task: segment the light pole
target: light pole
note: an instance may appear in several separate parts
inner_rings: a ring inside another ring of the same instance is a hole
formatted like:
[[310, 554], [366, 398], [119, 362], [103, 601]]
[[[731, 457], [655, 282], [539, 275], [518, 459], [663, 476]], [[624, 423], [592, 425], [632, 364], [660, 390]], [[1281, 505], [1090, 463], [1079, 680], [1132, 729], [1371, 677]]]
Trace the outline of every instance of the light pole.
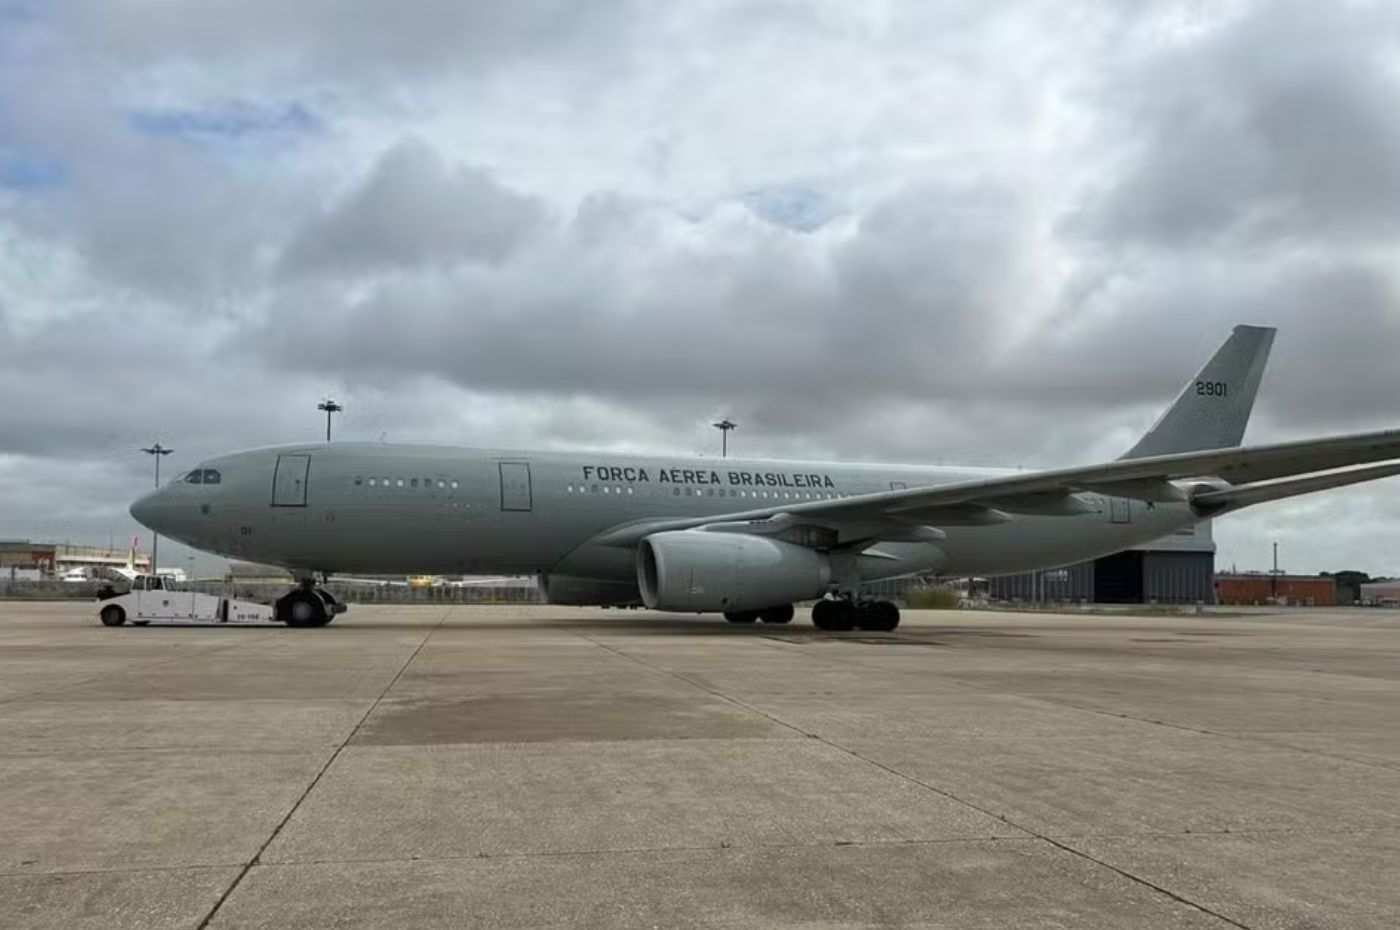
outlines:
[[[171, 454], [173, 450], [162, 446], [158, 441], [153, 446], [140, 449], [145, 453], [154, 456], [155, 473], [154, 486], [159, 491], [160, 462], [162, 457]], [[153, 529], [152, 534], [152, 552], [150, 573], [154, 575], [158, 574], [158, 535]]]
[[727, 436], [728, 432], [738, 427], [737, 424], [726, 418], [712, 424], [716, 428], [722, 432], [722, 457], [727, 457]]
[[1278, 596], [1278, 587], [1279, 577], [1282, 573], [1279, 567], [1279, 544], [1276, 540], [1273, 544], [1273, 567], [1271, 573], [1271, 594], [1276, 600]]
[[332, 414], [344, 410], [343, 406], [338, 403], [333, 399], [327, 398], [318, 404], [317, 409], [326, 412], [326, 440], [329, 444], [331, 440], [331, 422]]

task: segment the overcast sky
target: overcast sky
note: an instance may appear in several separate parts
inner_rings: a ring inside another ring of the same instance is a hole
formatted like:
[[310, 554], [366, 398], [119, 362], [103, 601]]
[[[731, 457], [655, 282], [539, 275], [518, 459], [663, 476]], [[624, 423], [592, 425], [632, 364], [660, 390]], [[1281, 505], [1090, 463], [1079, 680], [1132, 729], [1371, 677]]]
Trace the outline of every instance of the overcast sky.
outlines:
[[[1400, 425], [1400, 5], [1344, 2], [743, 2], [239, 0], [176, 4], [115, 0], [0, 0], [0, 536], [102, 542], [140, 532], [125, 508], [152, 480], [142, 445], [166, 443], [171, 473], [236, 448], [314, 438], [324, 426], [315, 404], [329, 393], [345, 404], [337, 437], [526, 447], [717, 453], [716, 416], [737, 420], [733, 449], [758, 456], [1041, 466], [1082, 464], [1122, 453], [1238, 322], [1281, 327], [1248, 440], [1269, 441]], [[1276, 538], [1288, 569], [1400, 572], [1400, 480], [1260, 508], [1219, 522], [1220, 565], [1265, 569]]]

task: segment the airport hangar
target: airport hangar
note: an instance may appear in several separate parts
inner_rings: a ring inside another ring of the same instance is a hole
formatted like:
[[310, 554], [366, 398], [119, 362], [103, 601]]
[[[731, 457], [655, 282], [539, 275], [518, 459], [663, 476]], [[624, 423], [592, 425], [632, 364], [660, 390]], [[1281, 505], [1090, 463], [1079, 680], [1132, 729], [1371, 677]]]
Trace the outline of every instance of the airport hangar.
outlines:
[[1105, 557], [1059, 569], [989, 578], [989, 594], [994, 600], [1011, 601], [1087, 602], [1113, 604], [1151, 603], [1174, 604], [1215, 603], [1215, 548], [1211, 521], [1204, 521], [1167, 537]]

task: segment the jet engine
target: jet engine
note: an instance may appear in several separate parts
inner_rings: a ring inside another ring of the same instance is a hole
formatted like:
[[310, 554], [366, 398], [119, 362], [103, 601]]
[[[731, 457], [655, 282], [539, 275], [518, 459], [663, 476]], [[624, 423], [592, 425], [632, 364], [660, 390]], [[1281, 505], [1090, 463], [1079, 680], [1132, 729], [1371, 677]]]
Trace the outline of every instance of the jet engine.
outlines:
[[637, 552], [637, 576], [643, 602], [651, 609], [702, 612], [755, 610], [820, 597], [826, 592], [832, 574], [827, 555], [795, 544], [752, 535], [694, 530], [655, 533], [640, 542]]
[[614, 581], [567, 575], [545, 574], [539, 578], [547, 601], [552, 604], [583, 606], [634, 606], [641, 603], [641, 597], [635, 584], [625, 581]]

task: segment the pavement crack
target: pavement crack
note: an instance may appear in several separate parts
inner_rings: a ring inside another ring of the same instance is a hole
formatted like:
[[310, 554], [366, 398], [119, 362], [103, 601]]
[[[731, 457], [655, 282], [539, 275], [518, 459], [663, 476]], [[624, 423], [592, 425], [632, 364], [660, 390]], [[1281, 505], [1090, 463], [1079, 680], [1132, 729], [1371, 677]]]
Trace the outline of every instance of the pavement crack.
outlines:
[[222, 893], [209, 911], [196, 926], [196, 930], [206, 930], [225, 902], [229, 900], [251, 869], [260, 864], [262, 856], [279, 835], [345, 749], [354, 739], [371, 716], [433, 636], [443, 625], [453, 609], [449, 607], [439, 620], [426, 634], [422, 640], [346, 736], [335, 748], [302, 793], [298, 797], [249, 861], [244, 864], [227, 889]]

